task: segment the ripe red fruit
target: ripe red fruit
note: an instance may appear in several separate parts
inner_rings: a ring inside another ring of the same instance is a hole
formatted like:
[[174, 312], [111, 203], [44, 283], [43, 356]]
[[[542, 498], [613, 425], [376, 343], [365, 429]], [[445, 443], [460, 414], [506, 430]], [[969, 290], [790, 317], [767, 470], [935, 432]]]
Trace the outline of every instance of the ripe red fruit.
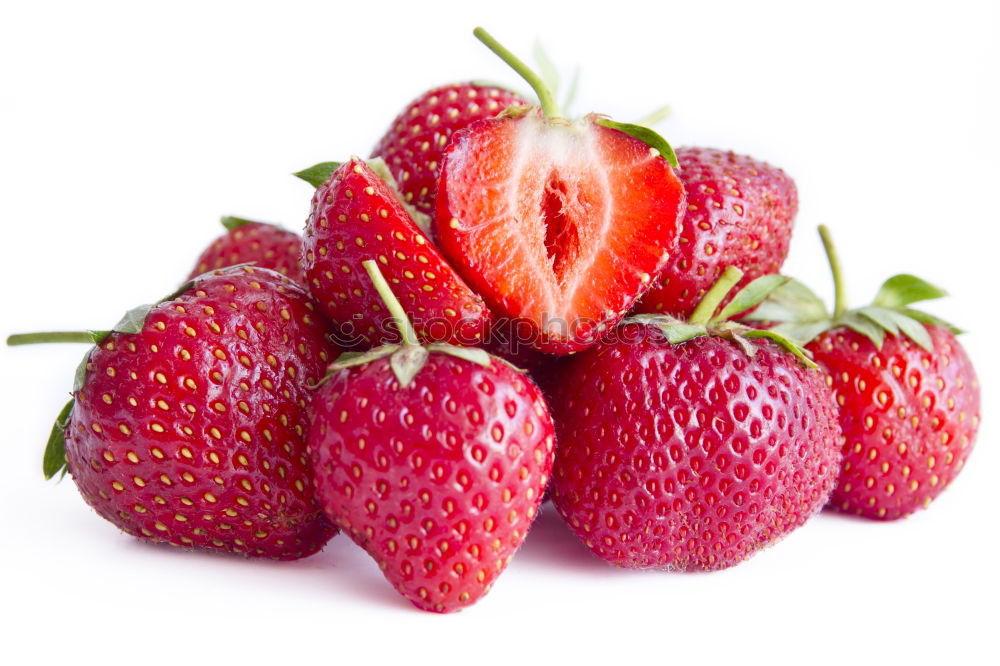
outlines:
[[782, 170], [743, 155], [707, 148], [684, 147], [677, 150], [678, 168], [676, 173], [685, 186], [687, 201], [678, 248], [670, 258], [656, 285], [646, 293], [636, 306], [636, 312], [688, 315], [727, 266], [735, 266], [744, 272], [743, 285], [761, 276], [778, 272], [787, 255], [798, 203], [797, 191], [793, 180]]
[[272, 224], [251, 221], [234, 217], [224, 217], [221, 221], [228, 231], [217, 239], [202, 253], [188, 277], [191, 279], [203, 273], [233, 265], [252, 263], [257, 267], [274, 270], [288, 277], [298, 284], [305, 285], [305, 275], [300, 263], [301, 251], [301, 237], [293, 232]]
[[444, 255], [497, 314], [532, 324], [536, 349], [565, 355], [594, 344], [602, 331], [614, 325], [652, 283], [674, 249], [684, 204], [683, 187], [669, 166], [674, 159], [670, 146], [650, 129], [617, 123], [592, 114], [574, 123], [559, 116], [550, 92], [532, 72], [478, 28], [476, 35], [525, 76], [542, 100], [542, 108], [524, 107], [497, 118], [477, 121], [454, 135], [445, 154], [438, 187], [435, 233]]
[[[768, 331], [755, 331], [725, 320], [728, 316], [753, 305], [776, 283], [772, 275], [753, 282], [732, 300], [741, 309], [725, 311], [708, 320], [728, 289], [713, 288], [702, 303], [710, 305], [687, 322], [664, 317], [631, 319], [592, 349], [566, 360], [551, 395], [559, 442], [551, 495], [560, 514], [590, 549], [606, 561], [620, 567], [710, 570], [733, 566], [804, 523], [826, 503], [837, 476], [842, 439], [833, 402], [821, 372], [810, 369], [780, 344], [802, 352]], [[729, 268], [719, 282], [737, 283], [741, 272]], [[772, 338], [760, 345], [753, 338]]]
[[820, 299], [800, 283], [790, 284], [773, 294], [753, 316], [783, 323], [774, 328], [802, 340], [818, 362], [827, 370], [839, 409], [840, 421], [845, 436], [843, 467], [830, 504], [839, 510], [873, 519], [895, 520], [929, 505], [954, 479], [962, 469], [974, 445], [980, 419], [980, 388], [973, 365], [955, 336], [956, 329], [948, 323], [909, 306], [915, 302], [945, 296], [945, 292], [911, 275], [896, 275], [885, 282], [871, 305], [855, 310], [847, 310], [839, 263], [827, 230], [820, 228], [833, 270], [837, 294], [835, 311], [831, 316]]
[[[295, 559], [316, 552], [336, 533], [316, 504], [305, 445], [310, 389], [338, 353], [323, 337], [328, 329], [301, 287], [271, 270], [239, 266], [202, 275], [168, 300], [130, 312], [114, 329], [89, 335], [96, 344], [80, 367], [72, 400], [60, 416], [46, 452], [45, 472], [50, 477], [66, 465], [87, 504], [120, 529], [141, 539], [184, 547], [211, 549], [277, 559]], [[44, 333], [34, 341], [30, 335], [9, 342], [46, 341]]]
[[516, 94], [503, 88], [468, 82], [451, 84], [431, 89], [410, 103], [393, 122], [391, 127], [379, 141], [371, 156], [384, 159], [399, 187], [405, 201], [427, 214], [433, 214], [437, 179], [442, 156], [452, 134], [475, 121], [495, 116], [507, 107], [528, 104]]
[[[439, 345], [421, 348], [383, 280], [380, 286], [404, 333], [403, 346], [389, 345], [331, 366], [333, 371], [314, 399], [309, 444], [320, 501], [327, 515], [377, 561], [388, 581], [420, 609], [448, 613], [472, 604], [487, 592], [514, 555], [535, 516], [551, 471], [554, 452], [553, 425], [543, 398], [530, 379], [482, 350]], [[366, 262], [374, 280], [380, 280], [373, 262]]]
[[391, 318], [361, 267], [363, 259], [375, 258], [399, 297], [421, 340], [466, 345], [478, 345], [488, 333], [491, 314], [482, 301], [458, 276], [398, 199], [392, 188], [364, 161], [353, 158], [337, 168], [329, 180], [319, 186], [315, 193], [303, 243], [304, 264], [310, 291], [324, 311], [339, 328], [339, 338], [346, 342], [353, 340], [367, 346], [400, 340], [398, 332], [387, 327]]

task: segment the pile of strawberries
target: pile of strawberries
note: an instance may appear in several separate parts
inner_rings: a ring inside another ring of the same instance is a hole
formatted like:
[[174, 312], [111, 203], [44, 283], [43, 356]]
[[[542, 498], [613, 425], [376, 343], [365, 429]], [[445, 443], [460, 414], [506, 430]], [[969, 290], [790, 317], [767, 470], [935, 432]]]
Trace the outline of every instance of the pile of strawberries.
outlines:
[[952, 326], [911, 306], [945, 293], [911, 274], [887, 279], [870, 306], [849, 310], [844, 302], [840, 267], [827, 230], [820, 228], [838, 289], [833, 313], [804, 285], [780, 275], [797, 209], [796, 185], [783, 171], [747, 157], [709, 148], [673, 148], [649, 128], [591, 114], [575, 120], [564, 117], [544, 81], [479, 28], [475, 35], [523, 76], [538, 96], [537, 105], [503, 88], [465, 83], [431, 89], [403, 110], [367, 160], [324, 163], [296, 174], [316, 187], [303, 237], [269, 224], [226, 217], [228, 232], [202, 254], [184, 286], [154, 305], [134, 309], [110, 330], [13, 335], [8, 343], [79, 341], [93, 344], [77, 371], [71, 400], [58, 417], [43, 458], [46, 477], [69, 471], [85, 500], [107, 521], [143, 540], [285, 560], [310, 556], [341, 531], [370, 553], [395, 589], [423, 609], [445, 613], [470, 605], [484, 595], [514, 556], [546, 498], [593, 553], [616, 566], [708, 571], [733, 566], [807, 521], [824, 506], [874, 519], [898, 519], [931, 502], [959, 473], [973, 446], [981, 412], [977, 378]]

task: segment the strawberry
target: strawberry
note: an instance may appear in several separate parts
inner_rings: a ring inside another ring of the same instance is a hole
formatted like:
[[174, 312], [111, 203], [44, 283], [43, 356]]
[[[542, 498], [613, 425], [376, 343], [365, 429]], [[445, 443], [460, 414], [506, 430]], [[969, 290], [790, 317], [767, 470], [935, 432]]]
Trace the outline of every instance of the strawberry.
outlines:
[[256, 267], [274, 270], [288, 277], [298, 284], [305, 285], [305, 275], [300, 264], [301, 240], [299, 235], [275, 225], [233, 217], [223, 217], [221, 223], [229, 231], [216, 239], [202, 254], [187, 279], [191, 279], [203, 273], [232, 265], [253, 263]]
[[323, 338], [327, 328], [302, 288], [276, 272], [248, 267], [234, 267], [201, 275], [167, 300], [129, 312], [111, 331], [14, 336], [8, 344], [59, 340], [96, 342], [78, 371], [73, 397], [58, 419], [46, 452], [44, 470], [48, 478], [67, 467], [84, 499], [102, 516], [124, 531], [143, 540], [278, 559], [301, 558], [317, 551], [336, 533], [316, 504], [305, 445], [310, 385], [316, 383], [338, 352]]
[[[398, 198], [391, 182], [385, 182], [365, 161], [352, 158], [335, 170], [327, 181], [320, 184], [314, 195], [303, 244], [304, 266], [311, 294], [339, 329], [340, 339], [346, 344], [375, 345], [399, 340], [398, 332], [388, 328], [391, 318], [361, 268], [362, 259], [375, 257], [399, 296], [421, 340], [469, 345], [479, 344], [488, 332], [491, 314], [479, 296], [469, 289], [419, 227], [407, 208]], [[375, 167], [384, 172], [384, 163], [376, 162]]]
[[559, 452], [553, 474], [552, 499], [562, 517], [595, 554], [619, 567], [711, 570], [734, 566], [804, 523], [826, 503], [838, 473], [842, 438], [833, 401], [822, 375], [790, 340], [770, 331], [751, 329], [726, 319], [754, 305], [784, 279], [779, 276], [764, 276], [741, 290], [715, 318], [710, 316], [742, 274], [730, 267], [709, 291], [688, 322], [664, 316], [641, 316], [628, 320], [594, 348], [565, 360], [551, 397], [558, 430]]
[[373, 260], [364, 263], [402, 333], [403, 345], [387, 345], [336, 363], [314, 399], [309, 445], [320, 501], [328, 517], [376, 560], [390, 584], [421, 609], [448, 613], [472, 604], [485, 594], [512, 558], [533, 521], [551, 471], [554, 452], [554, 428], [544, 399], [529, 378], [480, 349], [441, 345], [419, 346], [412, 328]]
[[393, 122], [391, 127], [379, 141], [371, 156], [383, 158], [400, 187], [404, 200], [426, 214], [433, 214], [436, 184], [441, 158], [452, 134], [477, 120], [493, 117], [509, 106], [523, 105], [528, 103], [511, 91], [498, 87], [468, 82], [451, 84], [429, 90], [410, 103]]
[[743, 285], [763, 275], [778, 272], [787, 255], [798, 203], [795, 182], [781, 170], [746, 156], [714, 149], [685, 147], [677, 149], [678, 175], [685, 186], [687, 201], [678, 250], [671, 258], [657, 283], [637, 304], [636, 312], [688, 315], [727, 266], [735, 266], [744, 272]]
[[827, 228], [819, 227], [834, 276], [836, 296], [834, 313], [829, 314], [822, 300], [801, 283], [790, 283], [774, 293], [752, 317], [780, 322], [774, 329], [801, 341], [827, 371], [835, 396], [845, 437], [843, 466], [830, 504], [839, 510], [873, 519], [894, 520], [929, 505], [958, 475], [972, 450], [980, 421], [980, 388], [973, 365], [956, 337], [957, 328], [910, 305], [946, 295], [944, 291], [914, 276], [903, 274], [889, 278], [882, 286], [871, 305], [853, 310], [847, 308], [840, 264]]
[[560, 117], [551, 93], [537, 75], [479, 28], [475, 34], [523, 76], [537, 92], [542, 107], [518, 107], [494, 119], [480, 120], [455, 133], [446, 151], [438, 185], [435, 233], [444, 254], [498, 315], [528, 322], [533, 328], [533, 346], [542, 351], [564, 355], [586, 348], [624, 315], [658, 275], [676, 245], [685, 199], [682, 185], [670, 167], [677, 162], [668, 143], [647, 128], [615, 122], [593, 113], [576, 122]]

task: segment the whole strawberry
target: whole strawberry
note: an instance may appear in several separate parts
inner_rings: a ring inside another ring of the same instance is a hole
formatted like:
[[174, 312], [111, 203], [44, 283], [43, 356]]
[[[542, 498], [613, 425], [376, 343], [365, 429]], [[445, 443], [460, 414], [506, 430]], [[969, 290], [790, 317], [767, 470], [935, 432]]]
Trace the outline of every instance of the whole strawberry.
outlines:
[[[78, 334], [74, 338], [96, 342], [78, 371], [72, 399], [60, 415], [46, 451], [45, 472], [48, 478], [67, 467], [84, 499], [102, 516], [124, 531], [145, 540], [278, 559], [295, 559], [318, 551], [335, 533], [316, 503], [305, 445], [310, 389], [338, 353], [324, 338], [327, 328], [302, 289], [287, 278], [267, 269], [236, 267], [201, 275], [168, 300], [129, 312], [113, 330]], [[12, 337], [10, 344], [70, 339], [74, 334], [33, 334]]]
[[945, 292], [912, 275], [897, 275], [885, 281], [871, 305], [854, 310], [847, 309], [839, 262], [827, 229], [820, 227], [836, 284], [836, 306], [831, 316], [822, 301], [805, 286], [793, 282], [777, 290], [753, 317], [781, 322], [775, 329], [803, 342], [822, 366], [828, 370], [845, 437], [843, 467], [830, 504], [839, 510], [869, 518], [888, 520], [900, 518], [927, 506], [951, 483], [964, 466], [974, 444], [980, 420], [980, 388], [973, 365], [955, 335], [959, 331], [942, 320], [910, 307], [912, 303], [944, 296]]
[[[361, 266], [362, 259], [374, 257], [400, 299], [421, 340], [472, 346], [483, 341], [489, 329], [491, 314], [480, 297], [469, 288], [442, 257], [439, 251], [419, 227], [405, 204], [398, 199], [391, 182], [386, 182], [367, 162], [353, 158], [341, 165], [316, 189], [303, 241], [303, 261], [310, 291], [326, 314], [338, 327], [339, 339], [349, 345], [370, 346], [399, 340], [398, 333], [388, 327], [392, 319]], [[303, 174], [315, 174], [320, 165]], [[374, 162], [377, 169], [384, 170], [384, 164]]]
[[436, 191], [436, 183], [442, 156], [452, 134], [477, 120], [494, 117], [509, 106], [523, 105], [528, 103], [514, 93], [503, 88], [467, 82], [450, 84], [429, 90], [410, 103], [393, 122], [391, 127], [379, 141], [371, 156], [383, 158], [401, 190], [404, 200], [426, 214], [433, 214]]
[[743, 285], [761, 276], [778, 272], [787, 255], [798, 203], [797, 191], [794, 182], [784, 171], [743, 155], [708, 148], [682, 147], [677, 150], [678, 174], [686, 189], [687, 205], [677, 250], [670, 258], [657, 283], [638, 303], [636, 312], [688, 315], [727, 266], [735, 266], [744, 272]]
[[553, 385], [552, 402], [560, 448], [553, 473], [552, 499], [560, 514], [590, 549], [607, 562], [623, 567], [710, 570], [734, 566], [802, 524], [825, 505], [838, 473], [842, 438], [832, 397], [821, 375], [793, 343], [770, 331], [754, 330], [726, 319], [750, 307], [784, 279], [766, 275], [746, 287], [714, 318], [712, 313], [742, 274], [731, 267], [708, 293], [688, 322], [664, 316], [641, 316], [627, 321], [592, 349], [567, 359]]
[[554, 451], [553, 425], [543, 398], [529, 378], [482, 350], [441, 345], [421, 346], [373, 260], [364, 262], [402, 332], [403, 344], [386, 346], [337, 362], [314, 399], [309, 444], [320, 502], [328, 516], [377, 561], [388, 582], [421, 609], [449, 613], [474, 603], [488, 591], [520, 545], [537, 512], [552, 466]]
[[305, 285], [305, 275], [300, 264], [301, 240], [299, 235], [275, 225], [233, 217], [223, 217], [221, 223], [229, 231], [216, 239], [199, 257], [188, 279], [209, 271], [235, 265], [252, 263], [257, 267], [275, 270], [301, 285]]
[[685, 204], [683, 188], [670, 166], [677, 163], [670, 145], [652, 130], [591, 114], [575, 122], [561, 116], [550, 89], [531, 70], [480, 28], [474, 34], [523, 76], [539, 95], [540, 107], [517, 107], [497, 117], [478, 121], [455, 133], [445, 153], [437, 190], [435, 235], [445, 256], [497, 315], [532, 325], [532, 345], [542, 352], [566, 355], [593, 345], [604, 331], [616, 324], [652, 284], [675, 248]]

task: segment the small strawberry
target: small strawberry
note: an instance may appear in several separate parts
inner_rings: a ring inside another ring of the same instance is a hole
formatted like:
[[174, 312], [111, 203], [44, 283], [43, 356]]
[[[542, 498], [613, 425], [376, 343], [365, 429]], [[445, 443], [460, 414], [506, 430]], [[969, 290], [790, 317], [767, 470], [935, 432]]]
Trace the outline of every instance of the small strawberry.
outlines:
[[433, 214], [437, 177], [442, 156], [452, 134], [477, 120], [494, 117], [507, 107], [528, 104], [516, 94], [503, 88], [469, 82], [451, 84], [431, 89], [410, 103], [393, 122], [391, 127], [380, 140], [372, 153], [372, 157], [382, 157], [399, 185], [404, 199], [425, 214]]
[[515, 554], [534, 518], [551, 471], [554, 451], [553, 425], [545, 401], [530, 379], [482, 350], [441, 345], [419, 346], [414, 332], [373, 260], [364, 264], [402, 334], [403, 344], [386, 346], [336, 362], [314, 400], [309, 445], [320, 501], [327, 515], [377, 561], [388, 581], [420, 609], [448, 613], [472, 604], [485, 594]]
[[682, 185], [670, 167], [677, 162], [668, 143], [646, 127], [617, 123], [593, 113], [576, 122], [560, 117], [552, 94], [537, 75], [480, 28], [474, 34], [523, 76], [537, 93], [542, 107], [516, 107], [493, 119], [480, 120], [454, 134], [445, 154], [438, 186], [435, 232], [445, 257], [498, 315], [532, 324], [534, 346], [541, 351], [566, 355], [592, 345], [604, 330], [614, 325], [653, 282], [675, 247], [685, 199]]
[[54, 341], [87, 341], [95, 343], [78, 370], [72, 399], [60, 414], [46, 450], [44, 468], [47, 478], [67, 468], [85, 500], [102, 516], [124, 531], [145, 540], [278, 559], [295, 559], [318, 551], [335, 533], [315, 501], [305, 444], [310, 385], [316, 383], [338, 351], [323, 339], [327, 328], [302, 288], [276, 272], [248, 267], [234, 267], [202, 275], [160, 304], [133, 309], [111, 331], [13, 336], [7, 344]]
[[822, 375], [792, 342], [773, 332], [739, 325], [726, 319], [756, 304], [785, 278], [765, 275], [741, 290], [716, 317], [710, 316], [741, 277], [739, 269], [729, 268], [705, 296], [688, 322], [665, 316], [640, 316], [626, 321], [592, 349], [565, 360], [551, 397], [558, 430], [559, 450], [553, 474], [552, 499], [560, 514], [593, 552], [618, 567], [710, 570], [734, 566], [804, 523], [825, 504], [833, 488], [839, 467], [842, 438], [832, 397]]
[[678, 148], [677, 153], [679, 167], [677, 174], [685, 186], [687, 201], [678, 250], [670, 259], [655, 287], [645, 294], [636, 307], [637, 312], [688, 315], [727, 266], [735, 266], [744, 272], [743, 285], [763, 275], [777, 273], [787, 256], [798, 200], [794, 181], [781, 170], [743, 155], [707, 148]]
[[840, 265], [827, 228], [819, 227], [833, 272], [836, 296], [833, 315], [829, 314], [821, 299], [801, 283], [791, 283], [778, 290], [753, 313], [753, 318], [782, 322], [773, 329], [801, 341], [828, 373], [838, 406], [845, 439], [843, 467], [830, 504], [836, 509], [873, 519], [896, 520], [930, 504], [959, 474], [973, 448], [980, 420], [980, 388], [973, 365], [955, 335], [959, 331], [947, 322], [910, 307], [913, 303], [945, 296], [946, 292], [914, 276], [902, 274], [887, 279], [870, 306], [847, 310]]
[[202, 254], [187, 279], [191, 279], [203, 273], [233, 265], [252, 263], [257, 267], [274, 270], [288, 277], [298, 284], [305, 285], [305, 275], [300, 263], [301, 247], [301, 236], [276, 225], [232, 217], [223, 217], [221, 223], [229, 231], [216, 239]]
[[[319, 185], [314, 195], [303, 244], [303, 261], [310, 291], [322, 309], [339, 328], [339, 339], [345, 342], [370, 346], [399, 340], [398, 332], [387, 327], [392, 319], [361, 267], [362, 259], [376, 257], [385, 275], [398, 295], [421, 340], [431, 342], [446, 342], [469, 346], [479, 344], [488, 332], [492, 315], [479, 296], [469, 289], [415, 222], [407, 207], [398, 199], [391, 182], [386, 182], [364, 161], [354, 157], [336, 168], [328, 180]], [[318, 166], [299, 175], [314, 183], [323, 176], [314, 177]], [[374, 163], [379, 170], [384, 170], [384, 162]]]

